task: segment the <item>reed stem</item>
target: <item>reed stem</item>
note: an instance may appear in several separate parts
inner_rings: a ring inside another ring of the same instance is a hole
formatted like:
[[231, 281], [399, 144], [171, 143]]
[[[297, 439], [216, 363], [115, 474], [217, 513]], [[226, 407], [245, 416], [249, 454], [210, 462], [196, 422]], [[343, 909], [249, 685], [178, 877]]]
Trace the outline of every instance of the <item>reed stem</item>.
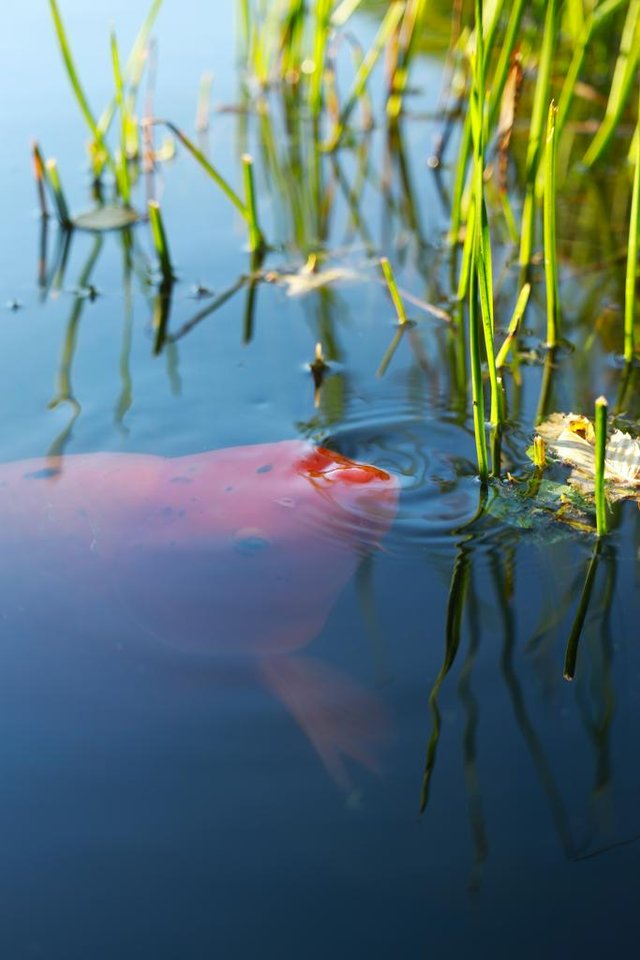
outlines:
[[257, 209], [253, 171], [253, 160], [251, 156], [245, 153], [242, 157], [244, 187], [247, 216], [247, 221], [249, 232], [249, 248], [252, 253], [261, 250], [264, 244], [263, 236], [258, 223]]
[[385, 257], [381, 257], [379, 262], [391, 297], [395, 308], [399, 324], [402, 325], [406, 323], [408, 319], [402, 298], [398, 289], [394, 274], [389, 260]]
[[174, 274], [171, 262], [167, 238], [159, 203], [154, 200], [150, 200], [148, 206], [149, 218], [155, 250], [159, 260], [162, 276], [164, 282], [169, 282], [173, 280]]
[[607, 400], [603, 395], [595, 400], [595, 499], [597, 534], [599, 538], [607, 534], [606, 498], [605, 493], [605, 462], [607, 427]]
[[630, 217], [625, 286], [624, 343], [624, 356], [628, 365], [634, 360], [635, 346], [636, 288], [638, 252], [638, 236], [640, 221], [640, 111], [639, 119], [635, 132], [635, 150], [634, 171]]
[[556, 7], [556, 0], [550, 0], [547, 4], [542, 43], [538, 67], [538, 73], [533, 103], [526, 159], [526, 184], [521, 226], [521, 238], [519, 262], [524, 267], [528, 267], [531, 259], [535, 233], [535, 186], [545, 119], [545, 109], [548, 102], [548, 92], [557, 26]]
[[48, 212], [45, 189], [45, 183], [46, 177], [44, 160], [38, 144], [35, 140], [32, 144], [32, 153], [34, 176], [36, 182], [41, 219], [48, 219]]
[[559, 314], [559, 297], [556, 232], [556, 158], [557, 154], [556, 127], [557, 108], [552, 100], [548, 111], [544, 166], [544, 191], [543, 214], [544, 251], [547, 317], [547, 346], [551, 348], [556, 347], [558, 340]]
[[55, 158], [51, 157], [46, 162], [45, 168], [48, 182], [50, 186], [57, 217], [61, 225], [67, 229], [73, 226], [65, 196], [61, 183]]

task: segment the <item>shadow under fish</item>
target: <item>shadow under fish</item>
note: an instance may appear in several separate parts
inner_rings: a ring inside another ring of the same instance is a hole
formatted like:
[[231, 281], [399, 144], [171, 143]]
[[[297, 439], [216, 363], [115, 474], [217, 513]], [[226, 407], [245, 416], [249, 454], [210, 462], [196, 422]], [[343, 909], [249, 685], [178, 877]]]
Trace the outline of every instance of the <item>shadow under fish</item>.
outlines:
[[225, 449], [176, 458], [132, 454], [102, 453], [8, 463], [0, 466], [0, 525], [3, 533], [0, 560], [0, 613], [4, 635], [37, 636], [55, 643], [104, 641], [142, 645], [150, 642], [191, 657], [250, 659], [271, 692], [286, 706], [317, 750], [331, 776], [345, 790], [352, 789], [345, 757], [374, 770], [387, 725], [381, 703], [332, 667], [298, 652], [320, 634], [337, 596], [366, 554], [376, 547], [395, 516], [398, 495], [397, 480], [383, 471], [297, 440]]

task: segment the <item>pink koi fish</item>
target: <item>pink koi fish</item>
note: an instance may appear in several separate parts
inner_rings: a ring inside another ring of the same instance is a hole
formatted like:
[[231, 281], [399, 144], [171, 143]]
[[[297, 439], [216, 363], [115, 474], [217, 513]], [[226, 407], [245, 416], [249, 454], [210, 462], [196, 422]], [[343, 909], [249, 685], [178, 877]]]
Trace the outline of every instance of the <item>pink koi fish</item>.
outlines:
[[52, 642], [102, 639], [122, 643], [161, 643], [169, 650], [209, 658], [214, 656], [252, 658], [269, 689], [285, 704], [316, 748], [332, 777], [347, 790], [351, 786], [343, 757], [350, 757], [370, 768], [376, 767], [376, 746], [385, 731], [382, 710], [377, 701], [331, 667], [297, 653], [319, 634], [339, 593], [354, 572], [362, 556], [375, 547], [389, 527], [397, 508], [398, 484], [388, 473], [297, 440], [226, 449], [181, 457], [103, 453], [9, 463], [0, 466], [0, 628], [18, 635], [50, 637]]

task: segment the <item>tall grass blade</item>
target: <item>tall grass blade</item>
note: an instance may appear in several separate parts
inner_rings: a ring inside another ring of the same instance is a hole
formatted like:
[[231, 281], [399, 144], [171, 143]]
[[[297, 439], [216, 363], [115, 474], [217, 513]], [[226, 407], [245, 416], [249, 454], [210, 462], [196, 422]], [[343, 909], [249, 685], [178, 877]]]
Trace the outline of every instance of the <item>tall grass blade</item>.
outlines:
[[41, 218], [45, 219], [49, 216], [46, 200], [45, 184], [46, 176], [44, 160], [38, 143], [34, 141], [32, 144], [32, 154], [34, 177], [36, 184]]
[[[149, 10], [139, 30], [129, 54], [123, 74], [123, 84], [135, 90], [139, 85], [144, 67], [144, 54], [149, 42], [152, 29], [162, 4], [163, 0], [153, 0]], [[116, 102], [115, 97], [103, 111], [98, 120], [98, 127], [102, 135], [106, 136], [116, 111]]]
[[325, 69], [325, 60], [327, 43], [331, 24], [331, 16], [332, 0], [317, 0], [315, 14], [316, 18], [313, 49], [313, 72], [311, 76], [309, 91], [309, 107], [312, 117], [318, 119], [322, 106], [322, 87]]
[[640, 118], [635, 131], [635, 153], [632, 197], [630, 215], [625, 286], [624, 345], [624, 354], [625, 360], [629, 365], [634, 358], [635, 348], [635, 334], [634, 330], [637, 309], [636, 304], [636, 286], [638, 266], [638, 236], [640, 224]]
[[398, 321], [400, 325], [407, 323], [407, 316], [405, 307], [402, 298], [398, 289], [394, 274], [389, 260], [385, 257], [380, 257], [380, 264], [385, 280], [397, 314]]
[[45, 169], [47, 178], [51, 191], [54, 205], [57, 217], [62, 227], [68, 229], [72, 226], [72, 222], [65, 196], [61, 183], [56, 161], [53, 157], [46, 161]]
[[484, 397], [480, 343], [480, 323], [478, 315], [477, 278], [475, 263], [472, 264], [469, 287], [469, 343], [472, 389], [472, 402], [474, 431], [479, 477], [484, 484], [488, 479], [489, 473], [485, 426]]
[[544, 198], [543, 209], [544, 255], [546, 290], [547, 322], [547, 347], [554, 348], [558, 341], [559, 313], [559, 294], [556, 231], [556, 106], [552, 100], [548, 112], [544, 166]]
[[152, 199], [148, 204], [149, 218], [155, 250], [159, 260], [163, 282], [172, 282], [174, 275], [169, 250], [167, 238], [159, 203]]
[[536, 86], [534, 95], [526, 160], [526, 170], [525, 174], [526, 184], [521, 226], [520, 265], [526, 267], [530, 264], [535, 232], [535, 185], [545, 121], [549, 99], [548, 93], [557, 28], [557, 7], [556, 0], [550, 0], [547, 4]]
[[563, 130], [573, 98], [576, 86], [583, 64], [586, 52], [597, 29], [603, 23], [622, 6], [627, 4], [630, 0], [603, 0], [589, 15], [583, 25], [581, 33], [575, 46], [571, 62], [565, 78], [561, 93], [558, 99], [558, 110], [556, 124], [558, 134]]
[[397, 63], [391, 81], [389, 96], [387, 102], [387, 114], [391, 120], [395, 120], [399, 117], [402, 110], [403, 98], [406, 90], [412, 56], [419, 30], [422, 23], [428, 0], [406, 0], [404, 15], [400, 24]]
[[586, 153], [583, 162], [587, 168], [591, 167], [603, 154], [615, 132], [625, 104], [633, 83], [640, 54], [640, 0], [630, 0], [621, 39], [618, 57], [615, 66], [604, 119]]
[[119, 192], [125, 206], [130, 206], [131, 191], [127, 151], [127, 139], [129, 123], [125, 106], [123, 82], [116, 36], [112, 30], [111, 37], [111, 53], [117, 104], [120, 114], [120, 155], [116, 165], [116, 175]]
[[93, 162], [94, 168], [106, 161], [115, 173], [115, 166], [104, 139], [104, 134], [98, 127], [81, 84], [75, 67], [63, 23], [58, 8], [57, 0], [49, 0], [49, 5], [52, 15], [55, 29], [68, 77], [81, 112], [95, 140]]
[[344, 133], [347, 122], [363, 93], [370, 76], [376, 64], [388, 41], [396, 29], [404, 12], [404, 7], [402, 3], [395, 2], [390, 4], [377, 33], [355, 76], [351, 90], [342, 109], [335, 129], [325, 149], [329, 151], [336, 149]]
[[200, 149], [174, 124], [168, 120], [154, 118], [144, 122], [153, 125], [164, 125], [173, 133], [208, 175], [220, 188], [235, 207], [246, 222], [250, 223], [250, 214], [246, 206], [235, 191], [207, 159]]
[[527, 306], [531, 290], [531, 284], [525, 283], [521, 290], [516, 303], [512, 317], [508, 326], [507, 335], [496, 357], [496, 365], [497, 369], [501, 369], [505, 363], [509, 352], [514, 342], [518, 332], [521, 321]]
[[597, 532], [599, 538], [607, 533], [607, 523], [605, 489], [605, 459], [607, 435], [607, 399], [601, 395], [595, 402], [595, 499]]
[[244, 184], [246, 204], [246, 208], [248, 215], [247, 219], [249, 231], [249, 248], [252, 253], [261, 250], [264, 245], [263, 237], [259, 225], [258, 220], [253, 173], [253, 158], [248, 154], [243, 154], [242, 159]]

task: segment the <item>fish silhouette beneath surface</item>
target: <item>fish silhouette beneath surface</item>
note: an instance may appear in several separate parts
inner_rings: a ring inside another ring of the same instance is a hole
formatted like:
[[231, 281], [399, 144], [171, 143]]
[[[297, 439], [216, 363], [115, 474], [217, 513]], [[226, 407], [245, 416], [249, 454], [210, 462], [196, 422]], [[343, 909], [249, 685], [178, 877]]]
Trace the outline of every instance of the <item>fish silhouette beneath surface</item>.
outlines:
[[271, 691], [286, 705], [320, 754], [329, 772], [346, 790], [351, 786], [343, 755], [375, 768], [377, 744], [384, 732], [383, 712], [377, 701], [331, 667], [296, 653], [320, 633], [336, 597], [362, 559], [386, 533], [396, 511], [398, 490], [395, 479], [383, 471], [299, 441], [223, 449], [177, 458], [133, 454], [101, 453], [0, 465], [0, 615], [4, 635], [47, 637], [58, 642], [105, 640], [121, 643], [160, 642], [167, 649], [204, 657], [251, 658]]

